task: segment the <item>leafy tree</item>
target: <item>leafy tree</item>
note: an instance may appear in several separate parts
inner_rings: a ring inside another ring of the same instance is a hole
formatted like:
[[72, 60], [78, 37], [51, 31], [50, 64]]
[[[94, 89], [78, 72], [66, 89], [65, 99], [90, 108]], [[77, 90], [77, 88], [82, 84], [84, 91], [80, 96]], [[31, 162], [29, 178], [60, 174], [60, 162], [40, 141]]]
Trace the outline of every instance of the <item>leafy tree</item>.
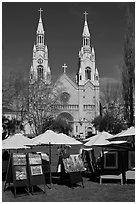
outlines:
[[123, 91], [124, 109], [124, 115], [126, 120], [129, 127], [134, 125], [134, 101], [135, 83], [135, 25], [133, 16], [128, 6], [127, 13], [127, 29], [125, 34], [124, 49], [124, 64], [122, 68], [122, 81]]
[[101, 104], [102, 106], [106, 106], [107, 108], [107, 109], [113, 105], [118, 103], [122, 103], [122, 87], [120, 82], [118, 81], [112, 80], [108, 80], [108, 79], [104, 81], [102, 79], [101, 84], [101, 97], [100, 95], [101, 100]]
[[100, 131], [106, 131], [112, 133], [110, 134], [115, 134], [120, 132], [121, 130], [125, 129], [125, 121], [123, 115], [123, 106], [122, 93], [121, 84], [120, 82], [107, 80], [104, 84], [103, 82], [101, 97], [102, 109], [102, 114], [98, 117], [94, 119], [93, 123], [97, 130], [98, 129]]
[[52, 116], [48, 116], [50, 117], [47, 117], [43, 123], [42, 129], [42, 133], [43, 133], [47, 130], [51, 129], [51, 127], [54, 121], [54, 117]]
[[14, 118], [15, 119], [10, 120], [4, 116], [2, 116], [2, 128], [3, 126], [2, 140], [3, 140], [11, 134], [14, 134], [19, 131], [23, 130], [23, 128], [22, 121], [18, 120]]
[[72, 127], [70, 123], [64, 118], [59, 118], [61, 117], [58, 118], [55, 120], [54, 121], [52, 125], [51, 124], [51, 129], [54, 131], [56, 131], [60, 133], [63, 133], [69, 135], [70, 133], [71, 131], [72, 133]]
[[126, 129], [126, 125], [124, 120], [120, 117], [117, 115], [113, 114], [113, 112], [111, 111], [106, 111], [106, 112], [103, 116], [99, 116], [97, 117], [93, 120], [93, 124], [97, 130], [101, 131], [100, 132], [104, 131], [108, 132], [112, 134], [116, 134], [120, 132], [124, 129]]

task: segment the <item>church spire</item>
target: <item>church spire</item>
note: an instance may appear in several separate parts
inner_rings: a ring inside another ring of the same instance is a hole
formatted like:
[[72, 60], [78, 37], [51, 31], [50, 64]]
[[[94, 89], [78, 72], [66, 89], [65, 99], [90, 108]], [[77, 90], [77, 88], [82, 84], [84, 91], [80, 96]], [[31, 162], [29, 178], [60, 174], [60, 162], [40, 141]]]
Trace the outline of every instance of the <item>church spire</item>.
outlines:
[[36, 31], [37, 35], [36, 40], [36, 44], [37, 48], [41, 48], [39, 49], [44, 48], [44, 30], [41, 16], [41, 12], [43, 11], [40, 7], [39, 13], [40, 11], [39, 23], [38, 21], [37, 33]]
[[43, 11], [40, 7], [40, 10], [37, 10], [40, 12], [40, 16], [38, 25], [37, 30], [37, 34], [44, 34], [44, 30], [41, 16], [41, 12]]
[[90, 37], [89, 28], [88, 29], [87, 18], [87, 14], [88, 14], [85, 10], [84, 16], [85, 14], [85, 21], [84, 25], [83, 34], [82, 36], [85, 37]]
[[48, 55], [48, 51], [47, 44], [45, 42], [44, 29], [42, 21], [42, 17], [41, 14], [42, 10], [40, 7], [39, 12], [40, 12], [38, 26], [36, 32], [36, 43], [34, 43], [33, 52], [32, 64], [31, 73], [30, 77], [31, 81], [30, 83], [34, 83], [36, 81], [40, 81], [42, 80], [45, 84], [49, 84], [51, 80], [51, 74], [49, 64]]
[[83, 47], [88, 47], [86, 46], [90, 47], [90, 34], [87, 22], [87, 14], [89, 14], [85, 11], [84, 13], [85, 17], [85, 21], [83, 31], [82, 38], [83, 36]]
[[77, 77], [77, 81], [79, 85], [83, 85], [88, 81], [92, 81], [94, 84], [95, 80], [94, 81], [95, 77], [95, 52], [93, 47], [91, 47], [90, 42], [90, 34], [87, 22], [87, 12], [84, 12], [85, 18], [84, 27], [82, 37], [83, 41], [83, 45], [79, 53], [79, 69]]

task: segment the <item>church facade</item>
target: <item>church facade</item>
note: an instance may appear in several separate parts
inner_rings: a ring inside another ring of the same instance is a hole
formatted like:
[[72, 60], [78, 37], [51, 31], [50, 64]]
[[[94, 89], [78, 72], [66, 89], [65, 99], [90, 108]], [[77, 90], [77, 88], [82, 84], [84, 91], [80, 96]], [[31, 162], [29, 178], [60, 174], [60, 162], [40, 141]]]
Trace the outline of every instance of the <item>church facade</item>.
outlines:
[[[67, 65], [64, 64], [62, 67], [64, 68], [63, 74], [59, 77], [56, 83], [61, 82], [62, 90], [63, 90], [60, 94], [60, 103], [56, 105], [57, 109], [56, 114], [55, 112], [55, 117], [62, 117], [66, 119], [72, 124], [73, 130], [72, 135], [77, 136], [81, 138], [85, 138], [85, 137], [95, 133], [92, 124], [92, 120], [100, 114], [100, 109], [99, 86], [99, 75], [96, 66], [95, 52], [93, 47], [91, 44], [91, 38], [89, 29], [87, 21], [87, 14], [85, 11], [85, 16], [82, 37], [82, 46], [79, 52], [78, 59], [79, 57], [79, 66], [77, 69], [76, 77], [74, 82], [67, 74], [66, 71]], [[49, 66], [48, 53], [48, 49], [44, 39], [45, 35], [42, 21], [41, 12], [40, 8], [40, 16], [36, 33], [36, 42], [33, 48], [33, 55], [32, 64], [30, 70], [30, 83], [33, 83], [38, 80], [41, 79], [46, 83], [50, 84], [51, 80], [51, 71]]]

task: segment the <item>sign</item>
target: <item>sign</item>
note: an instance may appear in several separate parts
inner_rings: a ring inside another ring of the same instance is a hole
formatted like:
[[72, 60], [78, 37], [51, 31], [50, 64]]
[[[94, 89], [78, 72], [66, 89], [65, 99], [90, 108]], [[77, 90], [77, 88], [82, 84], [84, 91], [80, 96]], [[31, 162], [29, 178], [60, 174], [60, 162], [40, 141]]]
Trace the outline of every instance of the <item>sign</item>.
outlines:
[[70, 155], [69, 158], [63, 159], [63, 162], [66, 174], [67, 173], [74, 172], [78, 172], [85, 171], [85, 169], [84, 164], [82, 160], [81, 155]]

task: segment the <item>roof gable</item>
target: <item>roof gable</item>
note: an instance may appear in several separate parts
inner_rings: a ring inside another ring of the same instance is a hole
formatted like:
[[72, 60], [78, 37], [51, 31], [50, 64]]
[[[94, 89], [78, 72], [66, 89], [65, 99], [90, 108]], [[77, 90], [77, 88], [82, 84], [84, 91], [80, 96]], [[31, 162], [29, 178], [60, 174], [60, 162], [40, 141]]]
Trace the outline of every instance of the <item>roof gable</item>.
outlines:
[[59, 81], [60, 82], [64, 80], [64, 79], [68, 81], [75, 89], [78, 89], [78, 85], [71, 80], [64, 72], [57, 80], [57, 83]]

